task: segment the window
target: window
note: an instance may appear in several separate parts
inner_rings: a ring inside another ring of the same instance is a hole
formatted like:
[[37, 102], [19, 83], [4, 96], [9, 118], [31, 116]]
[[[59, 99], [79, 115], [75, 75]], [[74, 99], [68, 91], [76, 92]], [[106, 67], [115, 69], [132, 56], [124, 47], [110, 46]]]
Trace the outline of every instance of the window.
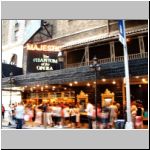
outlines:
[[127, 38], [127, 44], [128, 54], [133, 54], [140, 53], [139, 42], [138, 38]]
[[67, 55], [67, 60], [68, 64], [79, 63], [83, 62], [84, 60], [84, 56], [83, 58], [84, 54], [84, 49], [76, 49], [78, 50], [69, 51]]
[[95, 55], [98, 59], [110, 58], [110, 45], [106, 43], [106, 44], [96, 46], [92, 47], [89, 48], [90, 61], [91, 60], [92, 60]]
[[145, 36], [144, 38], [144, 42], [145, 52], [148, 52], [148, 36]]
[[123, 56], [123, 46], [121, 42], [117, 41], [115, 43], [115, 54], [116, 58], [118, 56]]
[[14, 26], [14, 41], [17, 41], [18, 39], [19, 27], [19, 23], [16, 19]]
[[19, 28], [19, 23], [17, 21], [15, 24], [15, 28]]
[[18, 39], [18, 30], [14, 31], [14, 41], [17, 41]]

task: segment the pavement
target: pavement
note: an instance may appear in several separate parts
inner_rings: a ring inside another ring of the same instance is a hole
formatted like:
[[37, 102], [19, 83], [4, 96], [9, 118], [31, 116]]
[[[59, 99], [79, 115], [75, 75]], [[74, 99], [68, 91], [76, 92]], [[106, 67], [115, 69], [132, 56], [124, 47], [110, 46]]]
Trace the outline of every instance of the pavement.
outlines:
[[[31, 126], [30, 124], [28, 125], [24, 124], [22, 129], [40, 129], [38, 130], [45, 129], [76, 129], [74, 128], [72, 128], [68, 126], [64, 126], [60, 127], [61, 126], [55, 126], [53, 127], [41, 125], [39, 126]], [[11, 125], [8, 124], [10, 123], [6, 120], [2, 120], [2, 129], [16, 129], [16, 125], [15, 122], [11, 122]], [[80, 127], [80, 128], [75, 128], [77, 129], [87, 129], [88, 128], [88, 124], [86, 123], [82, 123]]]
[[[26, 125], [26, 124], [23, 125], [23, 129], [34, 129], [32, 130], [36, 129], [34, 130], [49, 129], [88, 129], [88, 124], [86, 123], [81, 123], [80, 126], [80, 128], [71, 128], [67, 126], [61, 126], [63, 127], [55, 126], [53, 127], [41, 125], [42, 126], [31, 126], [30, 124]], [[15, 122], [10, 122], [12, 123], [10, 126], [8, 121], [3, 119], [2, 122], [2, 129], [16, 129], [16, 125]], [[143, 129], [148, 129], [148, 125], [144, 125]]]

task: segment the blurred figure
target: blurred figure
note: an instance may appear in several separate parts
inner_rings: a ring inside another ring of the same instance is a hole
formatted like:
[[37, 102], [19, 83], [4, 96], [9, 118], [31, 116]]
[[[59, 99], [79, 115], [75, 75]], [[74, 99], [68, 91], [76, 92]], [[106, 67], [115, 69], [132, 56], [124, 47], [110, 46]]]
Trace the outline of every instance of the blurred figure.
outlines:
[[77, 104], [76, 107], [76, 127], [79, 128], [80, 128], [80, 111], [79, 104]]
[[36, 116], [34, 124], [35, 122], [35, 125], [40, 126], [42, 123], [42, 111], [40, 106], [37, 106], [35, 110], [36, 110]]
[[143, 106], [139, 101], [137, 104], [137, 109], [135, 119], [135, 128], [138, 129], [142, 129], [143, 127], [143, 120], [144, 110]]
[[57, 103], [55, 111], [56, 122], [56, 126], [54, 127], [62, 128], [62, 117], [61, 119], [62, 115], [62, 109], [59, 103], [58, 105]]
[[89, 102], [88, 102], [86, 110], [88, 119], [88, 128], [90, 129], [94, 128], [92, 127], [93, 117], [93, 109], [94, 109], [93, 105]]
[[101, 123], [100, 128], [103, 129], [108, 129], [109, 128], [110, 118], [110, 110], [108, 106], [104, 106], [102, 109], [101, 114]]
[[68, 104], [67, 103], [63, 109], [63, 111], [64, 117], [63, 115], [64, 119], [64, 123], [63, 121], [64, 126], [67, 126], [68, 128], [70, 121], [70, 109]]
[[97, 109], [97, 125], [100, 129], [101, 121], [101, 109], [100, 104], [98, 104]]
[[16, 121], [15, 114], [15, 109], [16, 109], [14, 104], [13, 103], [11, 107], [12, 113], [12, 120], [15, 121]]
[[12, 115], [11, 106], [10, 103], [7, 111], [8, 111], [8, 124], [9, 126], [13, 124], [12, 121]]
[[114, 121], [116, 121], [118, 114], [118, 108], [115, 101], [110, 105], [109, 109], [110, 107], [110, 128], [114, 128]]
[[76, 109], [74, 104], [72, 104], [70, 109], [70, 113], [71, 127], [74, 128], [75, 128], [76, 118]]
[[53, 123], [52, 119], [53, 111], [51, 105], [48, 105], [47, 108], [47, 122], [50, 127], [52, 127]]
[[137, 110], [137, 106], [135, 105], [137, 105], [136, 101], [132, 101], [131, 106], [131, 113], [132, 121], [134, 125], [134, 129], [135, 127], [135, 119]]
[[24, 109], [24, 105], [23, 107], [22, 103], [18, 103], [18, 106], [16, 108], [15, 113], [17, 124], [16, 129], [22, 129], [24, 116], [25, 110]]
[[2, 118], [4, 119], [5, 112], [5, 108], [3, 104], [2, 105]]

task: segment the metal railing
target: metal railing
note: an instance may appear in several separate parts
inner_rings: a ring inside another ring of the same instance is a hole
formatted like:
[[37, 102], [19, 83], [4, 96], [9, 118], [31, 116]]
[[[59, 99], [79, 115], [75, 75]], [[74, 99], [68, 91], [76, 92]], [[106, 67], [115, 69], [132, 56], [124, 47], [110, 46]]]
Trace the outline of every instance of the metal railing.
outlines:
[[[119, 57], [114, 57], [116, 58], [112, 60], [111, 58], [107, 58], [101, 59], [98, 60], [99, 64], [104, 64], [112, 62], [123, 62], [124, 60], [124, 56], [117, 56]], [[129, 60], [133, 60], [137, 59], [148, 58], [148, 52], [146, 52], [142, 53], [132, 54], [128, 55]], [[92, 61], [89, 61], [89, 63], [85, 62], [71, 64], [67, 64], [66, 68], [71, 68], [85, 66], [92, 64]]]

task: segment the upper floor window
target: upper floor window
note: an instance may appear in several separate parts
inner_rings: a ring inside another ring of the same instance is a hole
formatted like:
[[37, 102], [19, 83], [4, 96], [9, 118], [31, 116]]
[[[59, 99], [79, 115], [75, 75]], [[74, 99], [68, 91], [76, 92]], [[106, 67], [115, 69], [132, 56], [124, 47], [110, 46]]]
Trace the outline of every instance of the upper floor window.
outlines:
[[18, 28], [19, 27], [19, 23], [17, 21], [15, 24], [15, 28]]
[[131, 37], [127, 38], [127, 44], [128, 54], [133, 54], [140, 53], [139, 42], [138, 38], [135, 37], [134, 39], [134, 37], [132, 38], [133, 37], [129, 38]]
[[15, 31], [14, 32], [14, 41], [17, 41], [18, 39], [18, 32], [20, 31], [17, 30]]
[[100, 59], [109, 58], [110, 56], [110, 47], [109, 43], [103, 43], [103, 44], [95, 46], [89, 48], [89, 54], [90, 58], [88, 59], [92, 60], [95, 55], [98, 59]]
[[148, 36], [144, 36], [144, 42], [145, 52], [148, 52]]
[[124, 55], [123, 52], [123, 46], [121, 42], [119, 41], [117, 41], [114, 43], [115, 47], [115, 54], [116, 58], [118, 56], [123, 56]]
[[16, 21], [14, 25], [14, 41], [17, 41], [18, 40], [19, 30], [19, 23], [16, 19]]

